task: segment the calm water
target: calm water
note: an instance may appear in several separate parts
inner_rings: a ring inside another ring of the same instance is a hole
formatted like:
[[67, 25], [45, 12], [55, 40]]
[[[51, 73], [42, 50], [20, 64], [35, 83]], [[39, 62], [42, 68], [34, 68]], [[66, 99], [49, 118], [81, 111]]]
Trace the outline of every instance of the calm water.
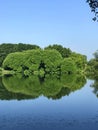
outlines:
[[76, 76], [72, 76], [60, 78], [49, 76], [48, 78], [44, 77], [42, 80], [41, 77], [36, 77], [22, 78], [21, 76], [7, 77], [2, 77], [0, 80], [0, 130], [97, 130], [98, 128], [98, 108], [97, 87], [91, 87], [91, 84], [96, 84], [96, 81], [90, 80], [86, 80], [85, 77]]

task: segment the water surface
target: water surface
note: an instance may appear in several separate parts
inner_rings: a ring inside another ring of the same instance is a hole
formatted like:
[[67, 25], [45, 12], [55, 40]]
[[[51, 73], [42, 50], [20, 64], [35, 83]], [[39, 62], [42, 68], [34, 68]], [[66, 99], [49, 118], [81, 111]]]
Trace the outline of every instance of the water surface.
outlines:
[[[8, 76], [10, 77], [2, 77], [0, 84], [0, 130], [47, 130], [97, 130], [98, 128], [98, 103], [97, 92], [96, 88], [90, 86], [96, 82], [92, 80], [86, 80], [85, 77], [74, 76], [72, 77], [67, 77], [65, 76], [59, 79], [57, 77], [53, 77], [49, 76], [50, 77], [46, 78], [41, 83], [38, 77], [34, 77], [24, 78], [18, 76], [12, 77]], [[55, 88], [50, 88], [53, 87]]]

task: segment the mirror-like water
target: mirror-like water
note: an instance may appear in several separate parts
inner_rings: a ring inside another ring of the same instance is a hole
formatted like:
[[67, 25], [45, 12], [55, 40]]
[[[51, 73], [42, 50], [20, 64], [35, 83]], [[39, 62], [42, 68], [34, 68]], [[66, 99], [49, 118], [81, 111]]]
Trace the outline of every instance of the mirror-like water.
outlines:
[[2, 77], [0, 80], [0, 130], [34, 130], [66, 130], [64, 129], [71, 130], [97, 130], [98, 128], [98, 102], [97, 93], [98, 89], [97, 85], [97, 81], [90, 80], [86, 80], [84, 76], [74, 75], [67, 76], [69, 75], [64, 75], [61, 77], [51, 76], [39, 77], [35, 76], [27, 77], [22, 77], [19, 75], [11, 77], [13, 76]]

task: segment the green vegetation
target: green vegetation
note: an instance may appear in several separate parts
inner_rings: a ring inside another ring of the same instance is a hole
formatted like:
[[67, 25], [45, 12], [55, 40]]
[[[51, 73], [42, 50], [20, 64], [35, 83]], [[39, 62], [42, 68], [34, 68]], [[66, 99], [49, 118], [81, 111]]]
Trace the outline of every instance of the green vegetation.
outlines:
[[2, 68], [0, 68], [0, 74], [2, 74]]
[[47, 47], [45, 47], [45, 50], [50, 49], [50, 50], [54, 49], [58, 51], [62, 56], [64, 58], [70, 57], [70, 56], [72, 52], [69, 48], [66, 48], [60, 45], [54, 44], [55, 45], [50, 45]]
[[[45, 75], [44, 77], [36, 76], [33, 75], [28, 77], [24, 77], [20, 74], [16, 75], [10, 76], [3, 76], [1, 81], [0, 88], [0, 99], [5, 99], [3, 98], [10, 99], [11, 99], [11, 93], [12, 95], [12, 99], [16, 99], [14, 98], [21, 99], [29, 99], [29, 98], [33, 99], [38, 97], [42, 95], [43, 95], [48, 98], [56, 99], [60, 99], [62, 96], [69, 95], [70, 93], [82, 88], [86, 82], [86, 80], [84, 76], [80, 75], [73, 75], [75, 74], [69, 75], [63, 75], [58, 78], [56, 75]], [[3, 96], [4, 94], [4, 98]], [[7, 96], [9, 97], [6, 97]]]
[[93, 88], [93, 92], [96, 96], [98, 99], [98, 74], [95, 78], [95, 76], [93, 77], [94, 83], [90, 86]]
[[7, 90], [4, 86], [2, 82], [2, 78], [0, 76], [0, 99], [3, 100], [11, 100], [15, 99], [19, 100], [26, 99], [31, 99], [32, 98], [33, 99], [37, 97], [35, 97], [26, 95], [19, 93], [14, 93]]
[[98, 76], [98, 51], [97, 51], [93, 54], [94, 56], [94, 58], [89, 61], [88, 64], [87, 71], [88, 75], [90, 75], [94, 77], [95, 75], [95, 78], [97, 74]]
[[58, 51], [54, 50], [44, 50], [46, 51], [40, 50], [28, 50], [30, 51], [18, 52], [9, 54], [4, 61], [3, 64], [4, 69], [9, 70], [13, 70], [17, 72], [22, 72], [23, 74], [27, 74], [27, 75], [31, 73], [32, 74], [37, 71], [40, 71], [42, 74], [42, 72], [46, 73], [50, 73], [50, 72], [52, 73], [56, 71], [57, 71], [58, 67], [59, 67], [62, 60], [62, 57]]
[[[47, 96], [45, 97], [55, 99], [59, 99], [63, 96], [68, 95], [76, 90], [81, 88], [86, 83], [86, 79], [84, 75], [86, 74], [87, 77], [93, 79], [94, 81], [95, 82], [91, 85], [94, 89], [94, 93], [98, 96], [98, 78], [96, 78], [98, 74], [98, 52], [97, 50], [94, 54], [94, 58], [89, 61], [87, 61], [87, 57], [84, 55], [74, 52], [73, 52], [68, 48], [63, 47], [60, 45], [51, 45], [43, 49], [33, 44], [33, 48], [28, 45], [29, 47], [26, 48], [22, 46], [26, 46], [23, 44], [15, 44], [17, 45], [15, 46], [20, 46], [17, 50], [12, 49], [8, 49], [8, 47], [12, 44], [2, 44], [1, 46], [5, 47], [5, 58], [1, 56], [2, 61], [1, 59], [2, 66], [0, 69], [0, 74], [2, 77], [1, 84], [0, 82], [0, 86], [1, 100], [5, 98], [7, 94], [8, 98], [7, 97], [6, 99], [16, 99], [20, 100], [21, 99], [25, 99], [36, 98], [42, 95]], [[4, 95], [5, 97], [4, 96], [3, 98], [2, 92]]]
[[[59, 74], [59, 75], [63, 73], [70, 74], [79, 72], [83, 72], [85, 70], [85, 66], [87, 63], [87, 61], [86, 56], [73, 52], [68, 48], [68, 49], [61, 46], [62, 45], [58, 45], [54, 44], [56, 45], [46, 47], [44, 50], [40, 49], [40, 48], [38, 49], [28, 50], [20, 52], [16, 52], [8, 54], [6, 58], [4, 59], [2, 67], [6, 70], [13, 71], [16, 73], [22, 73], [22, 75], [26, 75], [27, 76], [32, 74], [43, 75], [48, 73], [55, 74], [53, 73]], [[35, 46], [35, 48], [39, 48], [38, 47]]]
[[84, 55], [74, 52], [73, 52], [68, 48], [62, 47], [64, 46], [58, 45], [56, 44], [45, 47], [45, 49], [41, 49], [40, 47], [35, 45], [25, 44], [19, 43], [21, 44], [1, 44], [0, 47], [0, 56], [1, 54], [0, 61], [0, 66], [2, 63], [2, 68], [0, 68], [0, 75], [5, 74], [22, 73], [22, 75], [28, 76], [33, 74], [36, 75], [41, 75], [43, 76], [45, 74], [54, 74], [60, 75], [64, 73], [68, 74], [77, 73], [83, 73], [89, 75], [93, 75], [98, 74], [98, 52], [97, 50], [94, 54], [94, 58], [87, 62], [87, 57]]
[[2, 66], [3, 61], [6, 57], [7, 55], [13, 52], [20, 52], [26, 50], [36, 49], [40, 48], [40, 47], [36, 45], [26, 44], [21, 43], [17, 44], [13, 44], [9, 43], [8, 44], [4, 43], [2, 44], [0, 44], [0, 66]]
[[64, 59], [61, 64], [61, 72], [64, 73], [71, 74], [76, 72], [77, 70], [76, 65], [73, 59], [71, 58], [64, 58]]

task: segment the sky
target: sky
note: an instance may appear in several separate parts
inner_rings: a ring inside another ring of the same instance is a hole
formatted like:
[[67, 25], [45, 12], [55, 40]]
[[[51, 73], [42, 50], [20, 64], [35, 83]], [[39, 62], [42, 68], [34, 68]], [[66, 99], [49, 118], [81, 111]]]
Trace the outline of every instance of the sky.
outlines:
[[87, 55], [88, 59], [92, 58], [94, 56], [92, 55], [98, 48], [98, 22], [94, 22], [92, 19], [93, 15], [94, 16], [85, 0], [0, 0], [0, 44], [3, 43], [27, 43], [34, 44], [38, 45], [43, 48], [49, 45], [58, 44], [59, 44], [67, 48], [69, 48], [73, 51], [86, 55]]

